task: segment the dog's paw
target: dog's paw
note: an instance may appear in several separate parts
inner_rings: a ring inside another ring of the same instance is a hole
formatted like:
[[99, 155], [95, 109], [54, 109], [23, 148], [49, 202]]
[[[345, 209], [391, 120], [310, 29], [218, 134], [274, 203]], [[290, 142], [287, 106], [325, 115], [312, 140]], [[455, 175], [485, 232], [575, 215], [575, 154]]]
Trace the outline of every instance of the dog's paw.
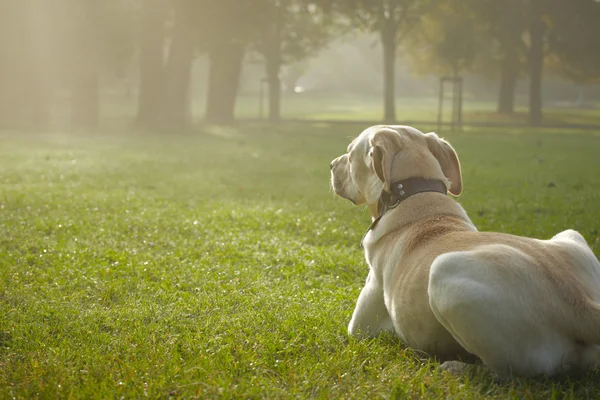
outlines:
[[472, 364], [465, 363], [460, 361], [453, 360], [451, 361], [446, 361], [439, 366], [438, 370], [442, 372], [445, 371], [450, 373], [453, 375], [460, 375], [470, 371], [472, 369], [476, 367]]
[[487, 374], [495, 382], [500, 384], [509, 382], [511, 377], [494, 372], [487, 367], [483, 365], [467, 363], [455, 360], [447, 361], [443, 363], [438, 367], [438, 371], [443, 372], [447, 372], [455, 376], [471, 375], [472, 376], [480, 374]]

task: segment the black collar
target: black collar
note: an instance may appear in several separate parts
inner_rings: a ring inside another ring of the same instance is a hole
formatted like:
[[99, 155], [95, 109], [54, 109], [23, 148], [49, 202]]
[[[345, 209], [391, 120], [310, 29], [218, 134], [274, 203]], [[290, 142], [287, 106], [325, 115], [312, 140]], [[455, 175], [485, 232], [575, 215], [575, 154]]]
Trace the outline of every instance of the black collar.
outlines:
[[374, 228], [379, 221], [386, 212], [397, 207], [403, 201], [416, 194], [426, 192], [436, 192], [447, 195], [447, 187], [445, 183], [439, 180], [420, 178], [409, 178], [407, 179], [394, 182], [390, 185], [390, 191], [383, 190], [380, 196], [378, 206], [378, 216], [373, 222], [361, 240], [361, 246], [367, 233]]

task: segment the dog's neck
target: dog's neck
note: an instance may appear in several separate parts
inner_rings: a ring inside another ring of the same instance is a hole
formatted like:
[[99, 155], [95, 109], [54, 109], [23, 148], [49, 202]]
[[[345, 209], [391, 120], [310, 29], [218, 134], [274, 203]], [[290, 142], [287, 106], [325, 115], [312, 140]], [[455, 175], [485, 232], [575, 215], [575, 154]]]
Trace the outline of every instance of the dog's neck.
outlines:
[[447, 195], [448, 191], [446, 184], [442, 181], [437, 179], [415, 178], [409, 178], [391, 183], [389, 191], [384, 189], [380, 196], [377, 209], [378, 209], [378, 218], [384, 215], [387, 211], [396, 207], [403, 201], [410, 197], [419, 193], [428, 192], [436, 192]]
[[435, 192], [447, 195], [448, 189], [446, 185], [443, 181], [435, 179], [415, 178], [410, 178], [402, 180], [396, 181], [391, 184], [389, 191], [384, 189], [382, 192], [376, 207], [370, 207], [374, 218], [373, 222], [365, 234], [365, 236], [373, 229], [384, 215], [390, 210], [394, 209], [403, 201], [417, 194], [427, 192]]

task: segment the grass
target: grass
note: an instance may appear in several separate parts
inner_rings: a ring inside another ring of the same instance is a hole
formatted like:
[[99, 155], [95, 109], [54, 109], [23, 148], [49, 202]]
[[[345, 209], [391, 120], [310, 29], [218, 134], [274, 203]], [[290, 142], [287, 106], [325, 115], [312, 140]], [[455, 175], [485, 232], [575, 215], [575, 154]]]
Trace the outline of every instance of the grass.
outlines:
[[[382, 96], [351, 94], [322, 94], [311, 92], [293, 95], [285, 93], [282, 99], [282, 118], [301, 119], [316, 121], [380, 121], [383, 116]], [[467, 124], [471, 123], [480, 124], [486, 123], [495, 124], [528, 125], [528, 110], [526, 105], [518, 104], [514, 114], [509, 116], [496, 114], [496, 102], [492, 100], [487, 101], [465, 96], [463, 106], [463, 121]], [[549, 102], [544, 107], [543, 123], [550, 126], [579, 125], [585, 125], [600, 126], [600, 108], [577, 108], [559, 107]], [[396, 101], [397, 120], [402, 121], [421, 121], [436, 122], [438, 117], [438, 97], [405, 97], [397, 96]], [[259, 114], [259, 101], [257, 97], [249, 94], [238, 97], [236, 113], [239, 117], [250, 118], [256, 118]], [[445, 100], [443, 107], [443, 120], [448, 123], [451, 118], [451, 100], [448, 96]], [[199, 111], [204, 110], [204, 104], [200, 101], [194, 108]], [[265, 106], [264, 116], [267, 112]]]
[[[521, 379], [500, 383], [481, 371], [457, 378], [437, 371], [438, 362], [408, 349], [392, 336], [357, 342], [346, 335], [346, 327], [367, 272], [359, 242], [370, 221], [365, 211], [333, 196], [328, 186], [328, 162], [344, 150], [350, 137], [359, 134], [357, 125], [295, 125], [204, 128], [192, 134], [107, 133], [102, 135], [0, 132], [0, 398], [143, 398], [446, 398], [597, 398], [600, 394], [600, 370], [580, 377]], [[446, 136], [458, 150], [463, 163], [465, 192], [459, 199], [479, 228], [547, 238], [567, 227], [579, 230], [600, 256], [600, 136], [594, 133], [525, 131], [475, 130]]]
[[[320, 93], [308, 92], [300, 94], [283, 93], [281, 108], [282, 119], [314, 121], [381, 121], [383, 117], [382, 95], [365, 95], [346, 93]], [[528, 107], [519, 102], [514, 114], [509, 116], [497, 114], [495, 101], [491, 100], [487, 101], [465, 96], [463, 107], [463, 121], [467, 124], [486, 124], [528, 125]], [[543, 123], [550, 126], [581, 125], [600, 126], [600, 105], [593, 108], [577, 108], [557, 107], [550, 102], [544, 105]], [[405, 97], [397, 96], [396, 101], [397, 120], [402, 121], [436, 122], [438, 117], [438, 99], [434, 97]], [[128, 99], [121, 96], [103, 96], [101, 110], [103, 118], [115, 120], [121, 126], [124, 120], [129, 121], [136, 112], [136, 104], [134, 96]], [[244, 93], [238, 96], [236, 107], [236, 117], [243, 119], [259, 119], [259, 97], [254, 93]], [[64, 125], [70, 118], [69, 103], [65, 99], [53, 109], [53, 121], [56, 126]], [[201, 121], [204, 115], [205, 103], [203, 98], [195, 98], [192, 106], [192, 110], [195, 120]], [[450, 122], [451, 106], [450, 98], [446, 98], [444, 105], [443, 121]], [[267, 112], [266, 98], [264, 99], [263, 117], [266, 118]]]

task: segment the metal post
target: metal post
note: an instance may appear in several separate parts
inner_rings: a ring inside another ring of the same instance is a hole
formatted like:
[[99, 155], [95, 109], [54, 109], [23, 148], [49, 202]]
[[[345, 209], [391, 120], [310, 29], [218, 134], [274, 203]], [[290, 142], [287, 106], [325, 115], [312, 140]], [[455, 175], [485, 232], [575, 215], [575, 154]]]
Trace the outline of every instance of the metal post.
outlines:
[[458, 86], [458, 124], [459, 130], [462, 130], [463, 121], [462, 114], [462, 108], [463, 98], [462, 93], [463, 81], [462, 77], [459, 77]]
[[264, 97], [263, 90], [263, 80], [265, 79], [261, 79], [259, 82], [259, 119], [263, 119], [263, 95]]
[[439, 95], [438, 108], [438, 119], [437, 123], [438, 127], [438, 132], [441, 132], [441, 128], [443, 115], [443, 107], [444, 87], [444, 78], [440, 77]]
[[456, 76], [450, 77], [440, 77], [438, 112], [438, 118], [437, 123], [438, 127], [438, 131], [441, 131], [443, 123], [443, 106], [445, 98], [445, 86], [446, 82], [450, 83], [452, 92], [451, 95], [451, 106], [450, 119], [449, 123], [451, 131], [458, 129], [462, 129], [463, 120], [462, 115], [462, 77]]
[[456, 76], [451, 77], [452, 87], [452, 111], [451, 126], [451, 130], [453, 133], [456, 127], [458, 118], [457, 119], [458, 103], [457, 80]]

